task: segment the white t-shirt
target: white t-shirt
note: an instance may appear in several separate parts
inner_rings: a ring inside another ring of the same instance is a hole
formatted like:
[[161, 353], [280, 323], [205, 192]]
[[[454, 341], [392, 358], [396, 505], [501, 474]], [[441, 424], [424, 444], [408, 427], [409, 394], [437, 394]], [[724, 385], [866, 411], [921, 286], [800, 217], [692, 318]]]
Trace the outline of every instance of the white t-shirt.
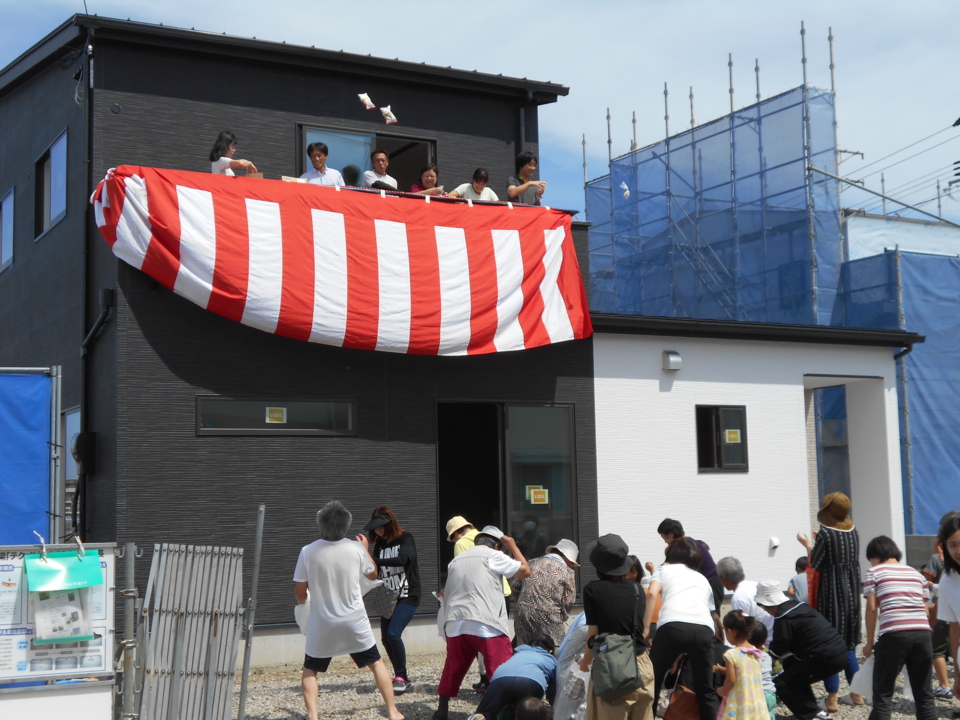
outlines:
[[745, 580], [740, 582], [731, 599], [731, 606], [733, 610], [739, 610], [765, 625], [768, 632], [768, 643], [773, 639], [774, 618], [756, 604], [755, 599], [758, 582]]
[[386, 174], [381, 175], [371, 170], [363, 172], [362, 181], [363, 187], [371, 187], [373, 183], [379, 181], [387, 184], [396, 189], [398, 187], [397, 182], [394, 178]]
[[658, 628], [670, 622], [683, 622], [703, 625], [715, 629], [711, 613], [714, 608], [713, 592], [709, 583], [702, 574], [689, 568], [685, 565], [664, 563], [655, 572], [651, 580], [661, 582], [662, 606], [658, 621]]
[[235, 174], [230, 166], [231, 158], [226, 157], [222, 157], [211, 163], [211, 173], [216, 174], [234, 176]]
[[337, 170], [327, 167], [322, 174], [315, 168], [311, 167], [308, 171], [301, 175], [299, 179], [306, 179], [309, 183], [324, 186], [344, 186], [345, 184], [341, 173]]
[[941, 577], [938, 589], [937, 616], [939, 620], [950, 622], [960, 622], [960, 575], [949, 571], [945, 570]]
[[360, 576], [374, 572], [375, 567], [367, 552], [359, 542], [345, 538], [336, 542], [318, 540], [302, 548], [293, 578], [295, 582], [307, 582], [310, 593], [311, 610], [308, 622], [305, 651], [310, 657], [323, 658], [361, 652], [375, 646], [375, 640], [363, 602], [360, 585]]
[[[447, 622], [444, 630], [446, 637], [456, 637], [462, 635], [470, 635], [482, 638], [491, 638], [503, 635], [499, 630], [481, 622], [470, 620], [462, 620]], [[513, 578], [521, 566], [520, 562], [499, 551], [491, 554], [488, 561], [488, 568], [495, 577]]]
[[481, 194], [477, 194], [474, 189], [472, 183], [464, 183], [456, 188], [455, 191], [459, 197], [472, 200], [498, 201], [499, 199], [495, 192], [489, 186], [485, 187]]

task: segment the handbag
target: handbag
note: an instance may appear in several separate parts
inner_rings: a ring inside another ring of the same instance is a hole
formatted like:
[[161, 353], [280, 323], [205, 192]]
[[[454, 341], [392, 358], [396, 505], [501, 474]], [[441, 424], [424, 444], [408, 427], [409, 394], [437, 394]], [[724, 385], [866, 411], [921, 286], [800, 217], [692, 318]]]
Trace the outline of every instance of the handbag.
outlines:
[[695, 693], [686, 687], [679, 684], [679, 677], [685, 658], [685, 654], [681, 654], [668, 672], [672, 676], [673, 684], [668, 688], [664, 688], [668, 692], [666, 701], [660, 703], [658, 715], [665, 720], [699, 720], [699, 702]]
[[[632, 633], [630, 636], [611, 633], [604, 633], [591, 637], [588, 644], [594, 656], [591, 672], [591, 677], [595, 694], [605, 701], [613, 701], [639, 688], [643, 683], [636, 657], [636, 650]], [[639, 602], [639, 584], [633, 583], [636, 599], [634, 611], [634, 631], [636, 628], [636, 613]]]
[[387, 619], [391, 619], [398, 601], [398, 593], [389, 589], [381, 583], [369, 591], [363, 598], [368, 614], [378, 616]]

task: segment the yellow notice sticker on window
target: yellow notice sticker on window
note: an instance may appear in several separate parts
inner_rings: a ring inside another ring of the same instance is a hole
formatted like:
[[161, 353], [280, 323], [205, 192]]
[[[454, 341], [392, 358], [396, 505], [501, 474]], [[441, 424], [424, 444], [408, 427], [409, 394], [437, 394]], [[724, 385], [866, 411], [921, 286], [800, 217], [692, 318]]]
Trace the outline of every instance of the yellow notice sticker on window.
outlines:
[[728, 444], [741, 444], [741, 431], [738, 429], [728, 429], [724, 431], [725, 435], [725, 442]]
[[268, 424], [287, 424], [287, 408], [271, 407], [266, 407], [266, 415], [265, 422]]
[[543, 485], [526, 485], [525, 488], [525, 498], [527, 501], [531, 501], [531, 492], [534, 490], [542, 489]]
[[531, 489], [530, 494], [530, 500], [532, 505], [545, 505], [549, 504], [549, 490], [541, 488], [537, 488], [535, 489]]

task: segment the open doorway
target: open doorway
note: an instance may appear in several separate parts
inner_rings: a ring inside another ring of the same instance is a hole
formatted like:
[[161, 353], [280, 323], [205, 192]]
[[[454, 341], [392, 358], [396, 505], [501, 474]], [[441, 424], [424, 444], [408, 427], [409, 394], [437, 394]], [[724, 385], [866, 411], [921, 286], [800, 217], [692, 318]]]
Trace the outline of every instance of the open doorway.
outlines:
[[438, 404], [438, 492], [441, 578], [445, 579], [447, 565], [453, 557], [453, 544], [446, 541], [445, 526], [450, 518], [461, 514], [478, 529], [490, 524], [499, 525], [501, 516], [501, 446], [500, 409], [497, 403], [483, 403], [451, 402]]
[[444, 402], [438, 404], [438, 530], [440, 545], [441, 579], [445, 578], [445, 568], [453, 556], [453, 545], [446, 541], [445, 524], [453, 516], [462, 515], [477, 528], [492, 524], [515, 538], [521, 551], [528, 560], [544, 555], [546, 548], [564, 538], [576, 541], [575, 419], [573, 405], [503, 403]]
[[395, 137], [377, 134], [375, 140], [376, 147], [386, 150], [389, 156], [389, 166], [387, 173], [397, 180], [399, 191], [409, 191], [411, 186], [420, 181], [420, 171], [425, 164], [433, 162], [433, 143], [409, 138]]

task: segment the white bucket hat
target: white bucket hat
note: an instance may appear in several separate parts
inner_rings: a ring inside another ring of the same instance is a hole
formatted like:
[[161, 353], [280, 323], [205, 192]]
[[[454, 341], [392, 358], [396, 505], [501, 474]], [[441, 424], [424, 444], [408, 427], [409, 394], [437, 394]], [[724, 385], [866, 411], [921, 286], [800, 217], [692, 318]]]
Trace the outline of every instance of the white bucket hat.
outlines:
[[500, 529], [493, 525], [490, 525], [483, 527], [479, 534], [491, 536], [492, 537], [499, 541], [503, 538], [504, 534]]
[[579, 567], [577, 561], [579, 553], [578, 546], [572, 541], [568, 539], [561, 539], [559, 542], [546, 548], [546, 553], [557, 552], [569, 561], [575, 567]]
[[780, 587], [780, 582], [775, 580], [758, 582], [756, 595], [754, 599], [757, 604], [763, 606], [777, 606], [789, 601], [790, 598], [783, 593]]

